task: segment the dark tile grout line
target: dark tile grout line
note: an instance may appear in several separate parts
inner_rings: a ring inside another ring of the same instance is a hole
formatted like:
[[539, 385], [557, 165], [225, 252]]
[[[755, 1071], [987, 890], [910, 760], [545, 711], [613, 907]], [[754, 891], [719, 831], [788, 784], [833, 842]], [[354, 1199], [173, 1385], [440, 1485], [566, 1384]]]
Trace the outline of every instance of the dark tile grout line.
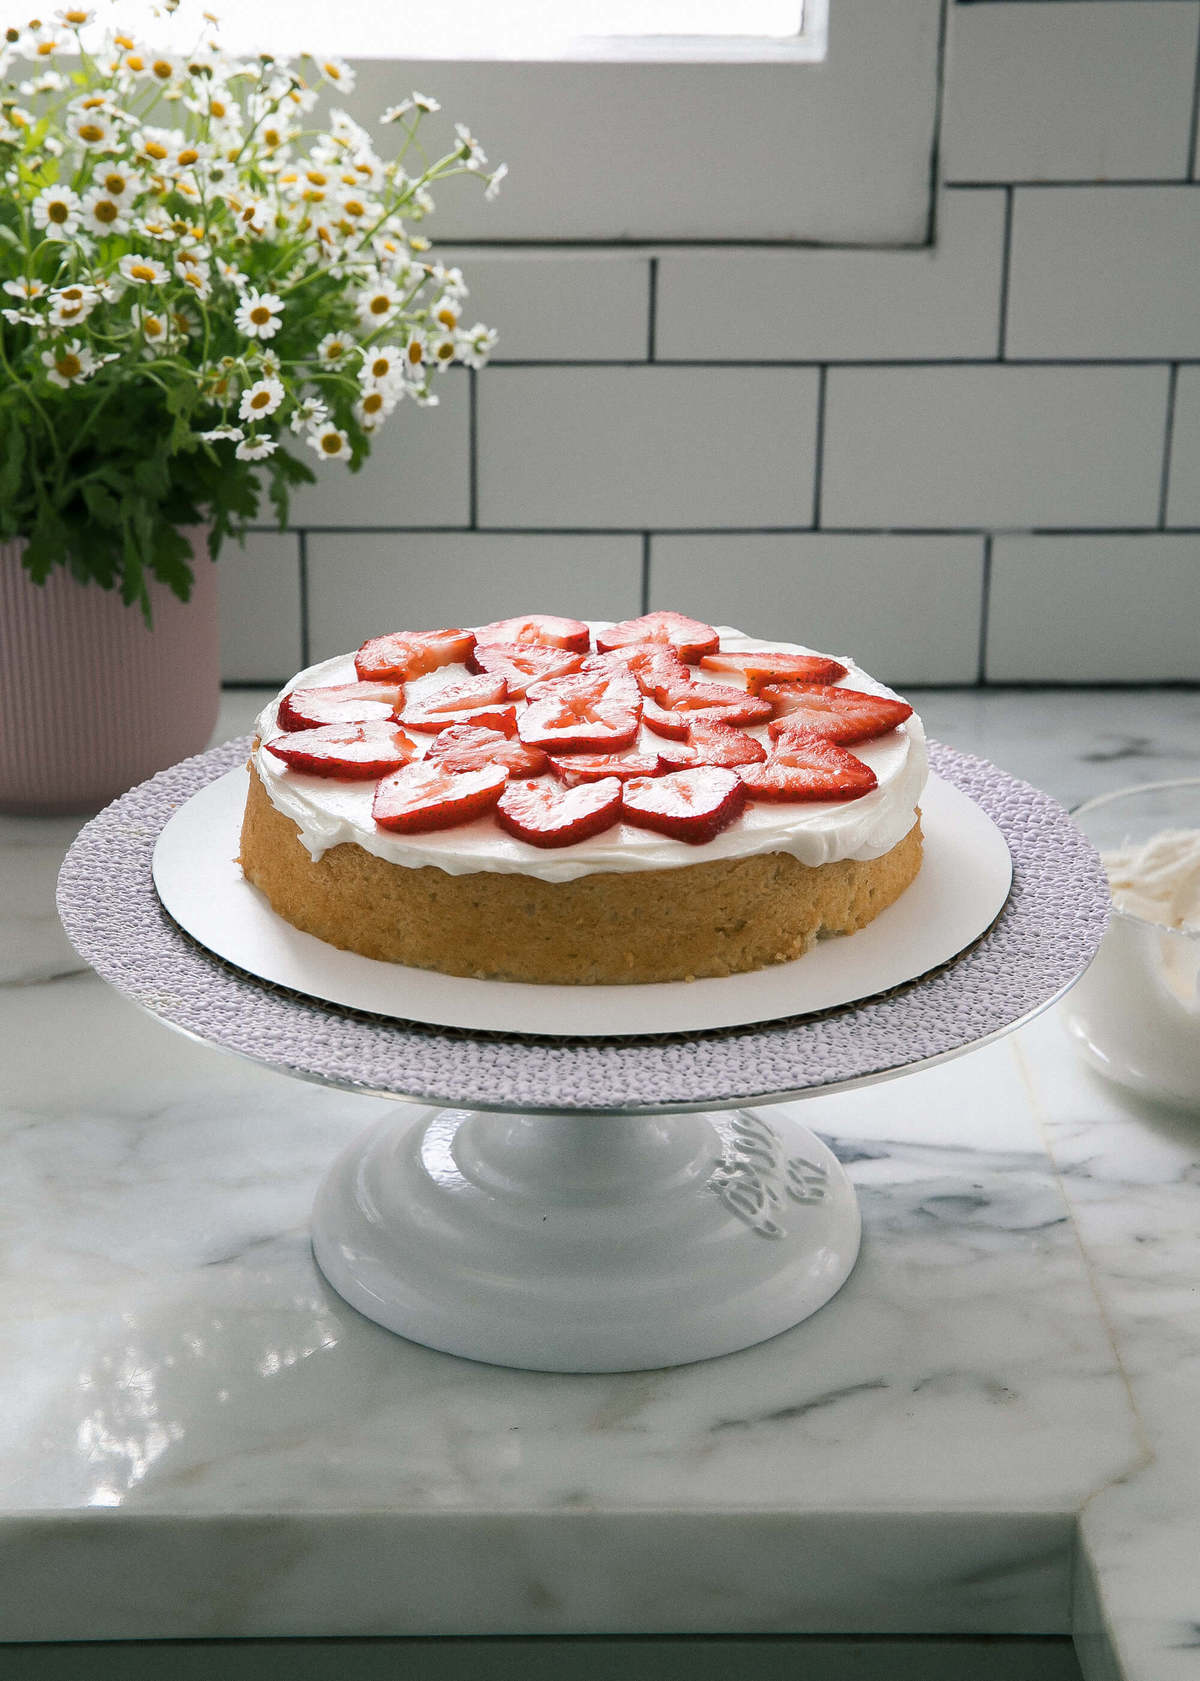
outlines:
[[1008, 307], [1011, 269], [1014, 193], [1011, 186], [1006, 189], [999, 305], [998, 342], [998, 360], [1005, 360], [1007, 343]]
[[929, 158], [929, 209], [926, 227], [926, 245], [931, 248], [936, 247], [939, 197], [939, 181], [945, 86], [949, 0], [943, 0], [939, 12], [937, 45], [935, 63], [935, 86]]
[[1167, 516], [1172, 460], [1178, 376], [1178, 366], [1174, 363], [1169, 371], [1160, 488], [1158, 527], [1160, 531], [1167, 531]]
[[654, 363], [656, 359], [657, 325], [658, 257], [650, 257], [648, 265], [648, 314], [647, 337], [647, 363]]
[[821, 525], [825, 423], [826, 417], [827, 369], [823, 364], [818, 371], [818, 382], [814, 455], [814, 469], [812, 525], [816, 531]]
[[[1098, 178], [1064, 178], [1053, 180], [1029, 179], [1006, 180], [985, 178], [943, 181], [942, 191], [1015, 189], [1042, 191], [1093, 189], [1100, 191], [1160, 187], [1175, 188], [1200, 187], [1200, 183], [1185, 174], [1173, 177], [1128, 178], [1117, 180]], [[1062, 0], [1063, 4], [1072, 0]]]
[[993, 537], [990, 533], [985, 539], [982, 563], [978, 655], [976, 684], [981, 687], [987, 684], [987, 645], [991, 582]]
[[[759, 358], [741, 353], [735, 358], [658, 357], [652, 364], [644, 358], [532, 359], [495, 360], [490, 366], [490, 378], [509, 370], [550, 369], [577, 371], [604, 368], [703, 370], [741, 368], [795, 370], [812, 370], [824, 367], [843, 368], [995, 367], [997, 356], [844, 357], [831, 356], [793, 357], [766, 356]], [[1155, 367], [1200, 364], [1200, 355], [1181, 355], [1165, 352], [1158, 355], [1026, 356], [1004, 358], [1006, 367], [1048, 367], [1074, 369], [1121, 367]]]
[[647, 531], [642, 534], [641, 576], [640, 585], [640, 611], [644, 615], [650, 611], [651, 579], [651, 558], [652, 534]]
[[1197, 136], [1200, 123], [1200, 35], [1198, 35], [1193, 87], [1192, 103], [1185, 169], [1191, 174], [1195, 174], [1197, 159]]
[[468, 373], [468, 525], [471, 530], [478, 529], [478, 437], [477, 414], [477, 372], [472, 368]]
[[[906, 537], [947, 538], [1003, 536], [1060, 538], [1077, 537], [1093, 538], [1106, 537], [1200, 536], [1200, 525], [1192, 524], [1161, 528], [1155, 524], [1119, 526], [983, 526], [827, 525], [817, 529], [810, 525], [726, 526], [692, 526], [662, 524], [651, 527], [652, 535], [737, 537], [744, 536], [807, 536]], [[473, 528], [462, 525], [310, 525], [286, 529], [303, 540], [308, 535], [464, 535], [542, 537], [642, 537], [647, 533], [644, 525], [625, 527], [589, 526], [480, 526]], [[251, 534], [278, 534], [278, 527], [249, 527]]]
[[307, 529], [302, 528], [297, 531], [298, 541], [299, 610], [300, 625], [301, 669], [307, 669], [311, 662], [310, 654], [311, 650]]

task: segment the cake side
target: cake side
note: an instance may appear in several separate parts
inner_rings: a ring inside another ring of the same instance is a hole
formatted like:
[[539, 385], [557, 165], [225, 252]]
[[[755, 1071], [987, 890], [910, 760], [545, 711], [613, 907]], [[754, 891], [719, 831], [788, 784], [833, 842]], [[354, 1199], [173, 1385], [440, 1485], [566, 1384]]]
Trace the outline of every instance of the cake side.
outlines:
[[630, 984], [729, 975], [799, 958], [820, 934], [854, 933], [902, 894], [921, 868], [922, 842], [919, 815], [902, 839], [881, 856], [807, 866], [789, 853], [773, 852], [628, 873], [596, 872], [552, 883], [527, 874], [483, 871], [452, 875], [435, 866], [399, 867], [351, 842], [340, 842], [313, 860], [296, 823], [274, 805], [253, 763], [239, 855], [244, 873], [285, 920], [335, 946], [375, 958], [457, 975], [552, 984]]

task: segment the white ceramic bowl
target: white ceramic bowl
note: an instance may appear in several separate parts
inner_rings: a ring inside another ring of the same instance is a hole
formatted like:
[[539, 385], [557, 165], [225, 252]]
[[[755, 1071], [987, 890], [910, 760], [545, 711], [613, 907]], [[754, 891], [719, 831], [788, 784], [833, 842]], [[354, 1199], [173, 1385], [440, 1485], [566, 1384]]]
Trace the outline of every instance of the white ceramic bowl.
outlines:
[[[1114, 905], [1112, 918], [1094, 962], [1068, 996], [1063, 1006], [1067, 1027], [1083, 1056], [1097, 1071], [1144, 1096], [1200, 1112], [1200, 933], [1169, 928]], [[1200, 782], [1200, 778], [1152, 783], [1124, 789], [1086, 802], [1072, 816], [1102, 854], [1147, 841], [1166, 830], [1200, 830]]]

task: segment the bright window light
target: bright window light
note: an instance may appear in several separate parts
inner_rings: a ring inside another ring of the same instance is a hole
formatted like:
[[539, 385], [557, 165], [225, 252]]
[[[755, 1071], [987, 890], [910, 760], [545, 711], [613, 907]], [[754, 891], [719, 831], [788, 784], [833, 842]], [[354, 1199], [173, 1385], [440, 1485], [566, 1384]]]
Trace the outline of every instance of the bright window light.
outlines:
[[202, 12], [210, 11], [220, 19], [216, 37], [225, 50], [241, 53], [269, 50], [283, 57], [311, 49], [351, 58], [552, 58], [601, 45], [608, 39], [662, 38], [759, 40], [782, 45], [801, 36], [805, 0], [694, 0], [481, 0], [457, 0], [445, 7], [381, 4], [379, 0], [340, 0], [336, 7], [312, 0], [222, 0], [203, 5], [185, 0], [173, 17], [149, 0], [101, 0], [96, 7], [97, 25], [118, 25], [165, 46], [185, 47], [209, 29]]

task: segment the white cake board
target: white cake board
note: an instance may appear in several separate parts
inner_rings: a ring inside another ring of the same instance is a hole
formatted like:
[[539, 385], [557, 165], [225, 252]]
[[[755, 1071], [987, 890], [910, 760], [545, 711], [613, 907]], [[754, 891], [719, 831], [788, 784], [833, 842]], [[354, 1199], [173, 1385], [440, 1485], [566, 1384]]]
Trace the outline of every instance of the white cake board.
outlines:
[[243, 876], [237, 859], [248, 772], [240, 766], [194, 794], [166, 823], [153, 850], [153, 878], [162, 904], [180, 926], [209, 951], [255, 976], [325, 1002], [409, 1021], [461, 1029], [576, 1037], [638, 1036], [718, 1029], [815, 1013], [865, 999], [922, 976], [956, 956], [990, 927], [1008, 898], [1013, 868], [1004, 835], [968, 796], [937, 776], [930, 776], [921, 803], [925, 846], [923, 866], [913, 884], [867, 928], [852, 936], [822, 940], [800, 960], [741, 975], [675, 983], [610, 986], [553, 986], [455, 977], [383, 962], [340, 950], [285, 923]]

